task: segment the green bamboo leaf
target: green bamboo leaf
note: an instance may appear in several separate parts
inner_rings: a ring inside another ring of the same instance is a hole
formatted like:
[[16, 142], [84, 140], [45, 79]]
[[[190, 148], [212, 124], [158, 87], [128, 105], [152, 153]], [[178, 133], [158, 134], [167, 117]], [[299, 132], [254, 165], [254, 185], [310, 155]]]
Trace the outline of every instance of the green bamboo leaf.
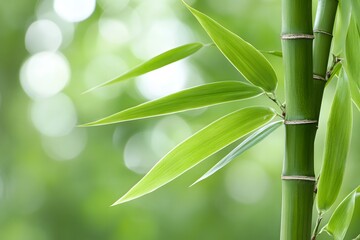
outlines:
[[360, 0], [351, 0], [352, 10], [352, 14], [356, 21], [357, 25], [357, 26], [360, 32], [360, 5]]
[[189, 11], [194, 15], [216, 45], [223, 54], [244, 77], [247, 80], [257, 86], [262, 88], [267, 92], [274, 92], [277, 85], [277, 78], [274, 70], [268, 60], [253, 46], [238, 36], [222, 26], [214, 20], [206, 15], [191, 7], [184, 2]]
[[347, 75], [349, 79], [351, 89], [351, 93], [353, 101], [360, 111], [360, 67], [359, 69], [360, 63], [360, 36], [354, 17], [352, 17], [349, 27], [346, 40], [346, 59], [345, 66]]
[[352, 81], [350, 81], [350, 86], [352, 98], [352, 100], [355, 105], [360, 112], [360, 87], [357, 85]]
[[283, 55], [281, 51], [260, 51], [263, 53], [269, 54], [274, 56], [281, 57], [282, 59]]
[[348, 0], [340, 0], [338, 6], [337, 16], [336, 17], [334, 30], [333, 35], [334, 35], [333, 42], [333, 46], [332, 53], [336, 56], [341, 56], [345, 47], [346, 35], [350, 21], [351, 13], [351, 2]]
[[112, 205], [115, 205], [135, 199], [151, 192], [171, 181], [190, 169], [205, 159], [238, 139], [262, 126], [273, 119], [276, 114], [272, 109], [264, 107], [251, 107], [236, 111], [223, 117], [212, 123], [178, 145], [160, 160], [142, 179], [121, 198]]
[[265, 138], [274, 131], [281, 125], [283, 124], [283, 121], [278, 121], [266, 125], [261, 128], [249, 136], [228, 154], [223, 158], [213, 167], [202, 176], [195, 182], [190, 186], [192, 186], [201, 181], [209, 177], [219, 170], [221, 169], [244, 152], [252, 147]]
[[329, 78], [327, 80], [326, 85], [327, 87], [334, 78], [337, 79], [337, 77], [339, 74], [339, 73], [343, 66], [340, 60], [339, 62], [337, 62], [334, 66], [332, 70]]
[[84, 92], [85, 93], [89, 92], [98, 88], [116, 83], [122, 81], [132, 78], [137, 77], [144, 74], [160, 68], [177, 61], [187, 57], [193, 54], [205, 46], [201, 43], [190, 43], [170, 50], [163, 53], [143, 63], [123, 74], [113, 79], [92, 88]]
[[333, 103], [331, 109], [327, 127], [325, 146], [322, 169], [320, 175], [320, 179], [318, 185], [317, 206], [320, 213], [324, 212], [329, 209], [336, 199], [337, 196], [342, 183], [346, 160], [350, 143], [352, 127], [352, 109], [349, 85], [345, 78], [343, 76], [343, 71], [341, 71], [339, 77]]
[[349, 194], [338, 206], [330, 218], [328, 223], [325, 225], [321, 231], [325, 231], [331, 235], [336, 240], [343, 240], [345, 236], [349, 226], [354, 212], [356, 200], [356, 198], [360, 196], [360, 186], [359, 186]]
[[217, 104], [228, 102], [255, 97], [260, 95], [263, 93], [262, 89], [255, 86], [237, 81], [225, 81], [221, 82], [218, 82], [202, 85], [184, 90], [158, 99], [141, 104], [96, 121], [82, 125], [85, 126], [92, 126], [109, 124], [133, 120], [146, 118], [179, 112], [194, 109], [200, 108]]

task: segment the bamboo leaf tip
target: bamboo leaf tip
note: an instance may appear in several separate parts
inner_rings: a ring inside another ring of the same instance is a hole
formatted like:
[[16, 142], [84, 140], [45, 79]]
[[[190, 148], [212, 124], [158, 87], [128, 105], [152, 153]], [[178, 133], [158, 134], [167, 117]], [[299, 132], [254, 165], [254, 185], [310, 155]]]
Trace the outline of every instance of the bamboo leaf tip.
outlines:
[[202, 177], [200, 178], [190, 185], [189, 188], [190, 188], [202, 181], [204, 178]]

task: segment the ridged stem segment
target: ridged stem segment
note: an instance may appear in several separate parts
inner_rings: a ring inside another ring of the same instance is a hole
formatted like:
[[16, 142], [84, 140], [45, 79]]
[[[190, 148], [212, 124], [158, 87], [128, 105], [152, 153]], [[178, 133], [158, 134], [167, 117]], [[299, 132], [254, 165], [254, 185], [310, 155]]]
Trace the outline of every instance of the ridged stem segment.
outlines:
[[282, 199], [281, 240], [301, 240], [310, 239], [311, 233], [312, 212], [314, 188], [314, 169], [313, 165], [314, 151], [314, 140], [317, 127], [317, 116], [313, 104], [314, 98], [313, 85], [313, 55], [312, 50], [313, 40], [312, 17], [312, 0], [283, 0], [282, 5], [282, 43], [285, 79], [286, 114], [285, 118], [286, 128], [286, 137], [285, 156], [283, 168]]
[[338, 4], [338, 0], [319, 0], [315, 19], [314, 28], [314, 34], [315, 38], [313, 48], [313, 71], [315, 100], [314, 103], [315, 110], [317, 113], [317, 119], [320, 112], [321, 104], [323, 93], [327, 78], [327, 69], [332, 38], [332, 34], [333, 30], [336, 13]]

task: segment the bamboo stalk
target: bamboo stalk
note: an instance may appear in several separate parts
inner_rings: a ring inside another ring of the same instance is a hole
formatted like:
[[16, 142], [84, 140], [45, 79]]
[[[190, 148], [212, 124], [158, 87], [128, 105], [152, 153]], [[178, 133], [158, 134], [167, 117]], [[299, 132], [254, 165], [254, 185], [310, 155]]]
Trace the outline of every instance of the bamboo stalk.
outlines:
[[314, 141], [317, 125], [317, 115], [313, 106], [314, 95], [313, 90], [313, 85], [312, 41], [313, 37], [312, 24], [312, 0], [283, 0], [282, 5], [282, 39], [283, 57], [285, 73], [286, 121], [286, 134], [285, 157], [283, 167], [281, 230], [281, 240], [299, 240], [310, 239], [311, 235], [311, 227], [314, 185], [315, 181], [313, 164], [314, 152]]
[[325, 85], [327, 78], [327, 68], [332, 38], [332, 34], [333, 30], [336, 13], [338, 4], [338, 0], [319, 0], [315, 19], [314, 28], [314, 34], [315, 38], [313, 48], [313, 71], [315, 99], [314, 103], [315, 110], [317, 113], [317, 119], [319, 116], [323, 93]]

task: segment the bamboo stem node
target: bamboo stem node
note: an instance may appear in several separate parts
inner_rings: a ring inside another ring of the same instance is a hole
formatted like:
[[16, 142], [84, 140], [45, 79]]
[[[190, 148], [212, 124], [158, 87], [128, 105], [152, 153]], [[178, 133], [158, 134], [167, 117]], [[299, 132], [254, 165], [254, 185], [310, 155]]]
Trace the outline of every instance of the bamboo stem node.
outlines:
[[302, 39], [306, 39], [313, 40], [314, 39], [314, 35], [310, 34], [282, 34], [281, 37], [282, 40], [289, 40]]
[[314, 74], [313, 75], [313, 79], [316, 80], [325, 81], [326, 83], [327, 79], [326, 78], [320, 75]]
[[288, 176], [284, 176], [284, 175], [280, 178], [283, 180], [294, 180], [307, 181], [316, 182], [316, 180], [314, 176], [302, 176], [298, 175]]
[[316, 29], [313, 30], [314, 33], [318, 33], [330, 36], [331, 37], [333, 37], [332, 33], [327, 32], [327, 31]]
[[299, 125], [308, 124], [312, 124], [316, 123], [317, 125], [318, 121], [316, 120], [309, 120], [306, 119], [302, 120], [285, 120], [284, 123], [286, 125]]

